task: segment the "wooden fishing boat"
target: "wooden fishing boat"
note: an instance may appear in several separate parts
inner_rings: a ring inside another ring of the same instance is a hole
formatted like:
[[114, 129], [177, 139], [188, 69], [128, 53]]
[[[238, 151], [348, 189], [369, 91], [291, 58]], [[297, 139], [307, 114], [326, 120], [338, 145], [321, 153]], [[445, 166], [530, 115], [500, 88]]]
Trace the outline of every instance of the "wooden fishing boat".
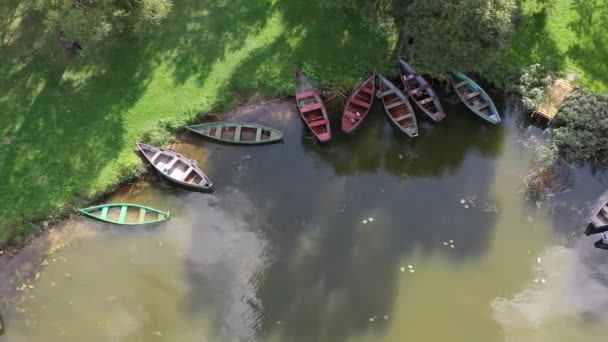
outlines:
[[331, 140], [331, 132], [329, 118], [323, 101], [317, 89], [315, 89], [299, 67], [296, 67], [295, 75], [296, 81], [296, 104], [301, 117], [311, 131], [321, 143]]
[[170, 216], [170, 212], [163, 212], [156, 209], [136, 204], [119, 203], [117, 204], [107, 204], [89, 207], [90, 208], [79, 209], [79, 212], [86, 216], [103, 222], [121, 225], [134, 225], [155, 223], [169, 220]]
[[257, 124], [237, 122], [215, 122], [189, 126], [186, 128], [195, 133], [218, 141], [235, 144], [250, 145], [270, 143], [280, 141], [283, 137], [283, 133], [278, 130]]
[[437, 95], [428, 82], [424, 77], [417, 73], [413, 67], [400, 58], [399, 59], [398, 64], [400, 71], [402, 82], [406, 91], [410, 97], [425, 114], [435, 122], [439, 122], [445, 118], [445, 114]]
[[590, 221], [587, 228], [585, 232], [586, 235], [590, 235], [600, 233], [608, 230], [608, 203], [605, 203]]
[[362, 122], [370, 111], [373, 101], [375, 92], [376, 80], [376, 76], [373, 71], [362, 83], [353, 90], [346, 104], [342, 118], [342, 131], [347, 134], [352, 133]]
[[387, 116], [399, 129], [412, 138], [418, 136], [418, 129], [417, 122], [414, 111], [406, 95], [397, 88], [392, 82], [380, 75], [378, 75], [379, 81], [379, 97], [381, 97]]
[[493, 124], [497, 124], [501, 122], [500, 116], [492, 100], [489, 96], [478, 84], [468, 77], [461, 73], [454, 73], [450, 78], [454, 89], [462, 102], [474, 113], [483, 119]]
[[212, 184], [208, 177], [200, 170], [195, 161], [189, 159], [173, 151], [141, 143], [136, 143], [139, 149], [146, 158], [162, 176], [178, 184], [186, 186], [194, 189], [207, 190], [211, 188]]

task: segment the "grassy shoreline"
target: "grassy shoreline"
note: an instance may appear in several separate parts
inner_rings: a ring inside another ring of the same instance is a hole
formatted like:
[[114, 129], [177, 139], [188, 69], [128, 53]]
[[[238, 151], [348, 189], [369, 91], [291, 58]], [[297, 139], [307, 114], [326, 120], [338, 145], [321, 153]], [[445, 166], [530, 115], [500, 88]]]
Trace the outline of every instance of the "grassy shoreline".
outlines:
[[[56, 43], [42, 27], [40, 14], [29, 9], [25, 3], [0, 3], [0, 98], [0, 178], [0, 247], [9, 243], [19, 245], [33, 232], [43, 229], [42, 222], [64, 217], [74, 208], [90, 203], [145, 171], [142, 161], [132, 149], [136, 141], [159, 130], [159, 122], [175, 129], [207, 113], [223, 112], [234, 108], [239, 99], [251, 96], [264, 98], [293, 94], [293, 65], [300, 62], [311, 78], [323, 86], [345, 89], [351, 87], [369, 69], [394, 75], [394, 59], [398, 53], [397, 33], [377, 34], [356, 19], [359, 13], [342, 10], [338, 12], [295, 0], [264, 0], [253, 2], [245, 0], [174, 0], [173, 12], [157, 33], [146, 37], [117, 36], [107, 41], [98, 54], [71, 59], [56, 50]], [[594, 61], [608, 53], [589, 44], [599, 39], [608, 45], [608, 34], [598, 25], [576, 31], [574, 35], [564, 33], [564, 28], [583, 19], [585, 10], [574, 6], [574, 0], [559, 0], [551, 7], [542, 7], [539, 0], [524, 0], [522, 29], [516, 34], [511, 48], [500, 61], [507, 67], [517, 69], [530, 64], [558, 61], [547, 66], [563, 72], [573, 68], [580, 73], [582, 84], [598, 91], [608, 90], [608, 70]], [[590, 15], [594, 19], [608, 12], [598, 7]], [[600, 1], [592, 0], [592, 5], [601, 6]]]

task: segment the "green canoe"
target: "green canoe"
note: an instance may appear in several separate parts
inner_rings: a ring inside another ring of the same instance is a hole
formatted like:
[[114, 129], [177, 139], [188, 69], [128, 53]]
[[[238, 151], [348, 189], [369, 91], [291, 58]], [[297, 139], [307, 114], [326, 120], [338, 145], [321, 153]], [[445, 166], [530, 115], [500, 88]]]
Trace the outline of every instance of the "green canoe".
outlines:
[[155, 223], [168, 220], [170, 217], [170, 212], [164, 212], [148, 207], [135, 204], [117, 203], [119, 204], [107, 204], [95, 206], [83, 209], [79, 209], [79, 212], [88, 217], [101, 221], [114, 224], [123, 225], [134, 225]]
[[474, 81], [461, 73], [454, 73], [451, 77], [452, 84], [458, 96], [465, 105], [474, 113], [485, 120], [493, 124], [497, 124], [501, 122], [500, 116], [492, 100], [486, 92]]
[[197, 134], [222, 142], [247, 145], [262, 144], [270, 143], [280, 141], [283, 137], [283, 133], [278, 130], [257, 124], [237, 122], [215, 122], [189, 126], [188, 125], [187, 129]]

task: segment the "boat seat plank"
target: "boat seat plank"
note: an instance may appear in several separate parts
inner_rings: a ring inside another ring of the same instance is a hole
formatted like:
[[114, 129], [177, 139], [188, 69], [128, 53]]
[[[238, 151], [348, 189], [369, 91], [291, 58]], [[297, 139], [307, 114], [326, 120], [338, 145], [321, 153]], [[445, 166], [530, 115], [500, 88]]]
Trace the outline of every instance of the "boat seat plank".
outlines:
[[222, 132], [223, 128], [224, 127], [220, 125], [218, 126], [217, 126], [215, 131], [214, 136], [219, 139], [221, 139]]
[[608, 209], [605, 205], [603, 208], [602, 206], [601, 213], [602, 213], [604, 217], [608, 218]]
[[153, 164], [154, 162], [162, 153], [163, 152], [159, 150], [159, 152], [158, 150], [150, 160]]
[[360, 90], [369, 94], [373, 94], [373, 90], [371, 88], [365, 87], [361, 87]]
[[157, 220], [162, 220], [166, 219], [166, 218], [165, 214], [161, 213], [158, 213], [157, 218]]
[[399, 101], [386, 105], [386, 109], [390, 109], [403, 105], [405, 105], [405, 102], [403, 101]]
[[128, 207], [129, 206], [123, 205], [121, 208], [120, 214], [119, 216], [118, 223], [120, 224], [124, 223], [126, 218]]
[[263, 130], [261, 128], [257, 128], [255, 139], [254, 141], [259, 141], [261, 140], [262, 132]]
[[175, 164], [179, 159], [176, 155], [168, 164], [165, 164], [164, 168], [170, 170]]
[[303, 98], [312, 97], [318, 95], [318, 92], [315, 90], [310, 90], [306, 91], [296, 94], [296, 100], [303, 99]]
[[144, 223], [146, 213], [146, 209], [140, 208], [139, 216], [138, 221], [139, 224]]
[[307, 105], [301, 108], [300, 109], [301, 112], [308, 112], [320, 109], [323, 106], [319, 103], [312, 103], [314, 104]]
[[594, 227], [596, 228], [600, 228], [606, 226], [606, 223], [599, 218], [600, 217], [595, 216], [592, 220], [591, 222]]
[[103, 207], [101, 213], [99, 217], [100, 219], [105, 220], [107, 218], [108, 210], [110, 208], [106, 207]]
[[233, 141], [236, 142], [240, 142], [241, 138], [241, 134], [242, 126], [238, 125], [240, 126], [237, 126], [234, 134], [234, 138]]
[[490, 104], [487, 102], [485, 102], [476, 107], [473, 108], [476, 110], [480, 110], [485, 108], [489, 106]]
[[415, 74], [411, 74], [409, 75], [404, 77], [405, 80], [408, 81], [413, 79], [417, 77], [419, 75]]
[[410, 91], [411, 95], [414, 95], [425, 90], [429, 87], [428, 84], [424, 84], [420, 86], [419, 87], [414, 89]]
[[406, 119], [412, 116], [412, 114], [410, 113], [396, 118], [394, 118], [394, 121], [398, 122], [399, 121]]
[[191, 165], [183, 174], [182, 179], [182, 181], [186, 181], [185, 180], [188, 176], [194, 169]]
[[434, 98], [433, 97], [429, 97], [425, 99], [417, 102], [419, 105], [423, 105], [428, 103], [434, 101]]
[[310, 127], [315, 127], [327, 124], [327, 120], [323, 119], [315, 121], [309, 123]]
[[466, 99], [468, 100], [473, 98], [481, 94], [482, 93], [478, 90], [476, 91], [475, 91], [465, 96]]
[[469, 83], [467, 81], [463, 81], [455, 84], [455, 88], [457, 89]]
[[388, 90], [380, 93], [380, 97], [384, 97], [390, 94], [392, 94], [396, 92], [394, 89], [390, 89]]
[[352, 98], [351, 101], [351, 103], [358, 105], [365, 108], [369, 108], [370, 104], [362, 101], [355, 98]]

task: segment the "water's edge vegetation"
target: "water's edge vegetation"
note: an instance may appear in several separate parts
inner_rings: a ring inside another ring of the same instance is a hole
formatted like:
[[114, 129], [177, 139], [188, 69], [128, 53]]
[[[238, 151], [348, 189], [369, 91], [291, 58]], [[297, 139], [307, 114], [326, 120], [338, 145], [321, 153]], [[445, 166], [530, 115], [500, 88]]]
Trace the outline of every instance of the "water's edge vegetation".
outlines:
[[[280, 96], [289, 96], [293, 94], [292, 65], [301, 63], [311, 78], [332, 96], [351, 88], [367, 70], [375, 69], [389, 75], [395, 75], [394, 60], [401, 52], [403, 35], [396, 27], [398, 20], [371, 30], [369, 23], [355, 20], [360, 15], [358, 7], [345, 6], [337, 12], [335, 8], [295, 1], [205, 1], [175, 0], [170, 12], [157, 30], [138, 34], [119, 32], [97, 43], [94, 54], [75, 56], [59, 49], [54, 32], [43, 25], [45, 13], [24, 3], [3, 3], [0, 8], [0, 53], [0, 106], [2, 130], [0, 157], [0, 212], [0, 245], [22, 245], [29, 235], [44, 230], [49, 224], [72, 213], [74, 209], [92, 202], [142, 174], [146, 169], [132, 146], [139, 140], [165, 145], [179, 128], [208, 114], [230, 110], [245, 98], [248, 102]], [[582, 85], [596, 91], [608, 90], [607, 67], [597, 64], [605, 52], [593, 50], [594, 42], [608, 40], [605, 30], [594, 24], [608, 9], [593, 1], [584, 9], [570, 0], [561, 0], [552, 5], [545, 1], [530, 0], [522, 2], [510, 46], [492, 68], [473, 70], [499, 86], [514, 85], [528, 65], [540, 63], [553, 72], [564, 73], [574, 69]], [[587, 28], [574, 30], [574, 35], [564, 33], [564, 28], [585, 21], [594, 23]], [[412, 0], [412, 6], [423, 6]]]

